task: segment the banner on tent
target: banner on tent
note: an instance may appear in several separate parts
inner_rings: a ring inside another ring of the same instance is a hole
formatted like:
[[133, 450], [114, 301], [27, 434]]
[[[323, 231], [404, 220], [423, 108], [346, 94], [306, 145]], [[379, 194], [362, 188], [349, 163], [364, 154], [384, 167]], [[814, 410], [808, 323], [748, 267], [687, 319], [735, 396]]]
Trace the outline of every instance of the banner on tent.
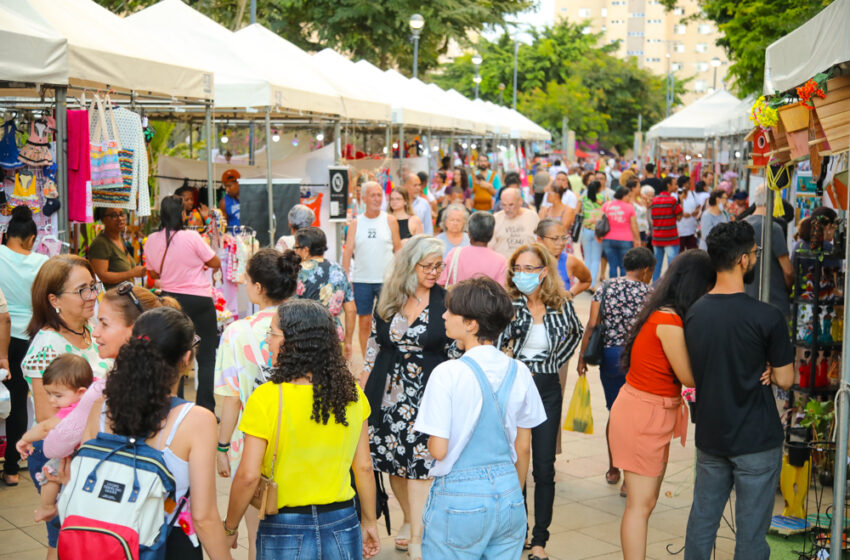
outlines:
[[329, 172], [330, 198], [330, 207], [329, 218], [331, 222], [342, 221], [346, 221], [347, 213], [349, 190], [349, 174], [347, 166], [333, 166], [328, 168]]

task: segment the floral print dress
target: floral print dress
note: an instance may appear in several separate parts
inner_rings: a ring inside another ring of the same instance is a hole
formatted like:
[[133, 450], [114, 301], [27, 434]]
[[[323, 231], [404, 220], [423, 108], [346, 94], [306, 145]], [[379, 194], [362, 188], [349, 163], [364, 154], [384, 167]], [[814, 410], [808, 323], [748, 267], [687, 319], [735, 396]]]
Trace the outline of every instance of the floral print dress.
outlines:
[[[426, 306], [410, 326], [402, 313], [397, 313], [390, 323], [390, 337], [397, 350], [396, 358], [388, 377], [381, 408], [379, 426], [369, 426], [370, 444], [374, 470], [408, 479], [427, 479], [433, 460], [427, 449], [428, 434], [416, 432], [413, 428], [425, 387], [423, 367], [422, 343], [429, 320], [429, 306]], [[373, 327], [367, 350], [365, 369], [370, 372], [378, 353], [374, 320]]]
[[340, 341], [345, 341], [344, 330], [339, 317], [343, 310], [343, 303], [353, 301], [353, 289], [342, 267], [336, 263], [326, 260], [310, 259], [301, 263], [296, 294], [299, 298], [316, 300], [326, 307], [334, 319]]
[[625, 346], [627, 336], [651, 288], [645, 283], [620, 277], [606, 283], [604, 289], [597, 290], [592, 299], [597, 302], [601, 302], [604, 293], [604, 310], [600, 307], [605, 327], [604, 338], [606, 348]]

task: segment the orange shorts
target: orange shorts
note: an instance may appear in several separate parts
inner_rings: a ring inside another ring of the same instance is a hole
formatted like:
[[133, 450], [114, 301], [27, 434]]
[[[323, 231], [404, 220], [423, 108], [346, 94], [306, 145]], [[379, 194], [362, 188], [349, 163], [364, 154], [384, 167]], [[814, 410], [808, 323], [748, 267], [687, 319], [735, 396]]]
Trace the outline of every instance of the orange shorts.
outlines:
[[620, 391], [611, 409], [609, 435], [610, 447], [614, 466], [640, 475], [655, 477], [663, 475], [668, 460], [670, 440], [675, 436], [680, 436], [684, 447], [687, 428], [687, 409], [681, 397], [665, 397], [641, 391], [626, 383]]

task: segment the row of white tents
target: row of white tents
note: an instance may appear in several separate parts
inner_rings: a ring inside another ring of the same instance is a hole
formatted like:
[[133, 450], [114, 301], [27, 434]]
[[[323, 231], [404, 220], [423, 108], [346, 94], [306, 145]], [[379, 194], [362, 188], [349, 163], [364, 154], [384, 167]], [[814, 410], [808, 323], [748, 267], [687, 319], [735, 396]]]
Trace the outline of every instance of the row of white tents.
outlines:
[[550, 133], [514, 110], [479, 100], [471, 100], [454, 91], [405, 77], [394, 70], [383, 71], [364, 60], [354, 62], [330, 49], [311, 55], [256, 23], [234, 33], [178, 0], [166, 0], [123, 18], [89, 0], [4, 0], [0, 5], [0, 82], [84, 88], [114, 88], [167, 99], [173, 104], [211, 101], [216, 113], [246, 114], [269, 108], [278, 116], [318, 115], [348, 123], [391, 125], [469, 135], [529, 140], [551, 140]]

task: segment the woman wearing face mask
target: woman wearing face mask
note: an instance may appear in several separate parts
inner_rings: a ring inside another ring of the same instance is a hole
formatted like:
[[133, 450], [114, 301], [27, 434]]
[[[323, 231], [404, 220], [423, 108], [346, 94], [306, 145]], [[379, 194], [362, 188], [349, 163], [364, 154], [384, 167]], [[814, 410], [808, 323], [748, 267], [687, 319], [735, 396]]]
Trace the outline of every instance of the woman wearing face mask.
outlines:
[[543, 245], [536, 243], [520, 247], [509, 260], [509, 273], [506, 283], [507, 290], [513, 301], [515, 316], [499, 341], [499, 346], [504, 352], [526, 364], [532, 373], [535, 384], [542, 399], [547, 418], [545, 422], [532, 429], [532, 473], [535, 483], [534, 512], [535, 523], [532, 533], [530, 559], [535, 560], [547, 558], [545, 547], [549, 537], [548, 527], [551, 523], [555, 490], [554, 480], [556, 443], [559, 436], [563, 395], [558, 371], [569, 360], [582, 338], [583, 329], [573, 308], [571, 295], [565, 291], [554, 259]]
[[706, 240], [711, 230], [718, 224], [728, 222], [729, 218], [725, 211], [725, 205], [728, 198], [728, 193], [722, 190], [715, 190], [710, 195], [708, 199], [708, 205], [706, 209], [702, 214], [700, 221], [701, 236], [699, 244], [699, 248], [707, 251]]

